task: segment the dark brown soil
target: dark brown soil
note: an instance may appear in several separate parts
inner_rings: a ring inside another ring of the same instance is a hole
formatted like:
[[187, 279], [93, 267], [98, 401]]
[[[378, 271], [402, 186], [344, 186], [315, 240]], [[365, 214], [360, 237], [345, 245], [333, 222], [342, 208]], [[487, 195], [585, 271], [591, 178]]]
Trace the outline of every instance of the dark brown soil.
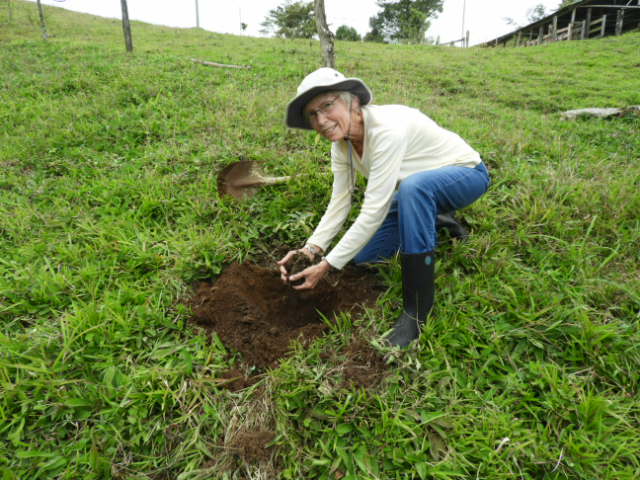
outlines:
[[[264, 368], [276, 366], [278, 360], [287, 353], [293, 340], [309, 341], [323, 334], [327, 327], [323, 322], [321, 315], [331, 320], [337, 312], [357, 312], [363, 305], [372, 306], [383, 288], [379, 278], [369, 270], [349, 266], [338, 272], [333, 272], [329, 281], [323, 280], [311, 291], [297, 291], [282, 282], [278, 270], [249, 263], [230, 265], [214, 283], [203, 282], [198, 285], [194, 296], [189, 302], [193, 310], [193, 320], [201, 326], [218, 335], [226, 347], [240, 353], [246, 365]], [[244, 388], [245, 382], [249, 381], [237, 370], [238, 376], [232, 371], [226, 379], [231, 389]]]
[[239, 432], [232, 441], [227, 446], [232, 452], [238, 455], [247, 463], [252, 464], [267, 460], [270, 458], [273, 448], [274, 447], [267, 445], [275, 439], [275, 433], [271, 431], [256, 431], [254, 432], [247, 431], [243, 432]]
[[[308, 257], [308, 256], [301, 252], [297, 252], [289, 262], [285, 266], [289, 276], [293, 275], [302, 271], [316, 263], [316, 256], [312, 259]], [[299, 285], [304, 283], [304, 279], [300, 279], [296, 281], [290, 281], [290, 285]]]
[[356, 339], [347, 347], [346, 354], [347, 360], [344, 367], [344, 378], [342, 386], [347, 387], [353, 387], [368, 388], [377, 386], [384, 377], [386, 372], [386, 364], [382, 355], [378, 352], [369, 344], [362, 339]]

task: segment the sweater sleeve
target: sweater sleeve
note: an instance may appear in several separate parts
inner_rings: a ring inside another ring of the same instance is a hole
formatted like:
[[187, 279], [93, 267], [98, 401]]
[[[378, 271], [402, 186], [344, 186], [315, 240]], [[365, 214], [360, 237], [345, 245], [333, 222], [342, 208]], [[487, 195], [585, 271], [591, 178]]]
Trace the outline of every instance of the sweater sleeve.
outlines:
[[322, 218], [311, 236], [306, 242], [318, 246], [325, 251], [344, 223], [349, 213], [351, 206], [351, 187], [350, 182], [356, 180], [350, 178], [349, 167], [346, 161], [337, 154], [332, 151], [332, 165], [333, 181], [331, 199]]
[[398, 179], [401, 165], [406, 151], [406, 140], [399, 130], [391, 130], [382, 134], [371, 146], [371, 166], [363, 203], [357, 218], [335, 247], [326, 257], [327, 261], [335, 268], [342, 269], [366, 244], [381, 225], [388, 212]]

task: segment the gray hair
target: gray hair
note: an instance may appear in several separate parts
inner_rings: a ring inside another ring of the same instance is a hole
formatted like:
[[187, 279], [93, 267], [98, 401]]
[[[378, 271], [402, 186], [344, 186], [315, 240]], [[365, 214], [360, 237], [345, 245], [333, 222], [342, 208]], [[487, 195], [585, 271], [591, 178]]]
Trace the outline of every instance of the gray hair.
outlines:
[[329, 92], [336, 95], [352, 108], [353, 108], [353, 103], [354, 99], [357, 100], [357, 111], [361, 111], [360, 100], [358, 96], [348, 91], [336, 91], [332, 92]]

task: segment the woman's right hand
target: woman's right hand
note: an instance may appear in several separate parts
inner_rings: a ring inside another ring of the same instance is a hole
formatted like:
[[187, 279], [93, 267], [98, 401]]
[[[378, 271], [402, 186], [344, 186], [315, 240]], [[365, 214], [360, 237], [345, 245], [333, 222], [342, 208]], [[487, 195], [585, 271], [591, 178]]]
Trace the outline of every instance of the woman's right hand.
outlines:
[[287, 253], [281, 260], [277, 262], [283, 283], [288, 283], [288, 272], [286, 268], [287, 265], [293, 258], [301, 249], [299, 250], [292, 250]]
[[289, 282], [288, 278], [289, 274], [286, 267], [296, 254], [301, 253], [305, 254], [312, 262], [315, 257], [313, 253], [306, 248], [300, 248], [302, 249], [293, 250], [289, 251], [281, 260], [277, 262], [281, 276], [281, 280], [285, 283]]

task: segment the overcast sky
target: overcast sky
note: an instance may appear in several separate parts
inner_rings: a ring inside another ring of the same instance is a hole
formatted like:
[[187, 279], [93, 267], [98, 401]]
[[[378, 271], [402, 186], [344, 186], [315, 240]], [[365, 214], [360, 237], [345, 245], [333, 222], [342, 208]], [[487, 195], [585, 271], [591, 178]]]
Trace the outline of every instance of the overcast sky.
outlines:
[[[192, 27], [196, 25], [195, 5], [198, 1], [201, 27], [214, 32], [240, 34], [241, 21], [249, 26], [242, 34], [260, 36], [261, 25], [270, 10], [284, 3], [285, 0], [128, 0], [130, 19], [176, 27]], [[509, 17], [524, 26], [528, 10], [541, 3], [550, 11], [556, 8], [561, 0], [445, 0], [443, 12], [433, 22], [426, 36], [439, 39], [442, 43], [461, 38], [463, 34], [463, 7], [466, 3], [464, 19], [464, 30], [470, 30], [470, 44], [481, 43], [513, 30], [515, 27], [507, 25], [504, 17]], [[343, 24], [354, 27], [363, 36], [369, 29], [369, 18], [379, 11], [375, 0], [324, 0], [327, 18], [333, 31]], [[107, 17], [121, 18], [120, 0], [42, 0], [43, 5], [51, 5]]]

